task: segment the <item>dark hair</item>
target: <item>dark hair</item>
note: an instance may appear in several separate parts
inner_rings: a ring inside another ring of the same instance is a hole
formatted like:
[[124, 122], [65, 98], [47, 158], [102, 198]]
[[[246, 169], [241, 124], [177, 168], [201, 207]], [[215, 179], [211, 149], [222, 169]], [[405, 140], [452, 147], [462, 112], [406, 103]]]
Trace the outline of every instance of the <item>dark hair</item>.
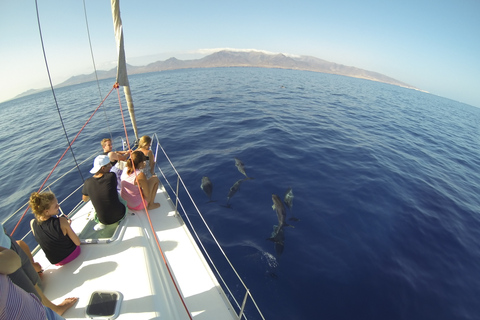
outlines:
[[[129, 158], [126, 163], [127, 169], [128, 167], [127, 172], [128, 174], [132, 174], [134, 172], [134, 168], [139, 170], [139, 166], [142, 162], [146, 161], [146, 156], [140, 151], [134, 151]], [[133, 161], [133, 165], [132, 163]]]

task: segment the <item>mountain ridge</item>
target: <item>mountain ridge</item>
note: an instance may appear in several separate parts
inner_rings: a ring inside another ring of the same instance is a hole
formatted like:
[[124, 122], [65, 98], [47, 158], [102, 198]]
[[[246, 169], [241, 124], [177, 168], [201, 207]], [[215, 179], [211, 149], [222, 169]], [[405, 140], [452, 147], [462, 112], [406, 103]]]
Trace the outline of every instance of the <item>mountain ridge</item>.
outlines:
[[[206, 56], [202, 58], [190, 60], [182, 60], [172, 57], [164, 61], [158, 61], [142, 66], [137, 66], [127, 65], [127, 70], [130, 75], [171, 70], [201, 68], [232, 67], [253, 67], [286, 69], [308, 71], [340, 75], [390, 84], [411, 89], [423, 91], [413, 86], [379, 73], [358, 68], [335, 63], [311, 56], [290, 56], [280, 53], [275, 54], [265, 53], [258, 51], [247, 51], [221, 50]], [[99, 80], [116, 77], [116, 68], [106, 71], [102, 70], [98, 71], [95, 77], [95, 73], [73, 76], [67, 80], [55, 86], [57, 87], [63, 87], [96, 80], [98, 76]], [[16, 98], [45, 90], [44, 88], [37, 90], [29, 90], [15, 97]]]

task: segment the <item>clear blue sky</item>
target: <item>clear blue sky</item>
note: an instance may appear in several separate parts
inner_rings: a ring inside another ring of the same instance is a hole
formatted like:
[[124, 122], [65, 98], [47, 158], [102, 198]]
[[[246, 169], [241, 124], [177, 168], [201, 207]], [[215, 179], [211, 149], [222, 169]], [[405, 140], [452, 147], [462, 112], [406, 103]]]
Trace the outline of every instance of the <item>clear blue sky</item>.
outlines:
[[[124, 28], [127, 62], [134, 65], [142, 65], [174, 56], [180, 59], [199, 58], [219, 48], [254, 49], [278, 53], [313, 56], [333, 62], [381, 73], [437, 95], [480, 107], [480, 0], [454, 0], [350, 1], [343, 0], [253, 1], [206, 0], [201, 1], [124, 0], [120, 3]], [[27, 90], [49, 87], [39, 36], [34, 0], [0, 1], [0, 101], [7, 100]], [[38, 0], [43, 37], [50, 70], [55, 85], [74, 75], [93, 73], [82, 0]], [[85, 0], [94, 56], [98, 69], [105, 70], [115, 67], [116, 53], [109, 0]]]

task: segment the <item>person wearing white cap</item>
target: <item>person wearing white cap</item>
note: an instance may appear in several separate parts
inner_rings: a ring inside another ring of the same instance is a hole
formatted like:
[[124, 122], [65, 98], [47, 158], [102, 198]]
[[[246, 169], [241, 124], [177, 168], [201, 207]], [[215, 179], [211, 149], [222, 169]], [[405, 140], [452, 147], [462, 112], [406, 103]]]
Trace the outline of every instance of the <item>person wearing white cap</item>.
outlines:
[[112, 224], [117, 222], [124, 218], [126, 211], [126, 207], [123, 203], [117, 192], [117, 178], [114, 172], [110, 172], [111, 167], [110, 158], [106, 155], [101, 155], [94, 158], [93, 166], [90, 172], [93, 176], [85, 181], [82, 191], [82, 200], [85, 201], [91, 200], [96, 212], [95, 216], [95, 220], [100, 223], [106, 225]]

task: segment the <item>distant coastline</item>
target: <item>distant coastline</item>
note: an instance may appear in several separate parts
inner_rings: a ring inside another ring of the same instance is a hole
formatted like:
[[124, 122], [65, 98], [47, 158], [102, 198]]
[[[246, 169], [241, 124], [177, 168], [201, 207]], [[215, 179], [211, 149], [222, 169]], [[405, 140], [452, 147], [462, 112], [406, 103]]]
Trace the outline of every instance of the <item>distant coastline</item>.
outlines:
[[[245, 51], [222, 50], [199, 59], [189, 60], [180, 60], [173, 57], [164, 61], [159, 61], [143, 66], [137, 66], [127, 65], [128, 74], [138, 74], [170, 70], [204, 68], [227, 67], [250, 67], [273, 68], [299, 70], [333, 74], [368, 80], [390, 84], [410, 89], [426, 92], [413, 86], [379, 73], [358, 68], [334, 63], [310, 56], [302, 56], [294, 57], [283, 54], [270, 54], [257, 51], [243, 52]], [[63, 82], [54, 87], [63, 87], [93, 81], [97, 79], [101, 80], [116, 77], [116, 68], [106, 71], [97, 71], [97, 74], [80, 75], [74, 76]], [[40, 92], [49, 89], [46, 88], [42, 89], [32, 89], [18, 95], [14, 99]]]

